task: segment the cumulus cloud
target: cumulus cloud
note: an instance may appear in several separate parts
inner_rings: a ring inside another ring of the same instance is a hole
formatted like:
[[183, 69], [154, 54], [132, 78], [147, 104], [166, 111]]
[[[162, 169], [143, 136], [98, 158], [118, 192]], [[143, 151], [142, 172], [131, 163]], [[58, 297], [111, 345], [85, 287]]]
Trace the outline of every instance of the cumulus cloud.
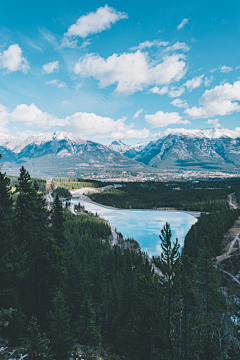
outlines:
[[150, 134], [149, 130], [144, 128], [139, 130], [134, 129], [134, 124], [127, 125], [125, 122], [126, 118], [116, 120], [106, 117], [99, 116], [93, 113], [87, 113], [78, 112], [73, 115], [65, 117], [66, 124], [63, 129], [69, 131], [79, 134], [84, 135], [95, 135], [95, 138], [102, 138], [129, 139], [133, 138], [138, 139], [142, 139], [147, 138]]
[[163, 95], [168, 93], [168, 86], [165, 86], [160, 89], [160, 88], [156, 86], [152, 88], [149, 90], [149, 91], [155, 94]]
[[164, 50], [167, 52], [171, 51], [175, 51], [179, 50], [186, 51], [186, 52], [190, 50], [190, 47], [184, 42], [177, 42], [171, 46], [169, 46]]
[[139, 116], [143, 111], [143, 109], [138, 110], [133, 116], [133, 119], [135, 119], [139, 117]]
[[197, 88], [201, 86], [203, 79], [204, 75], [200, 75], [202, 76], [195, 77], [190, 80], [187, 81], [183, 86], [184, 86], [191, 92], [192, 90]]
[[[144, 139], [151, 135], [149, 130], [145, 128], [143, 129], [135, 129], [133, 124], [126, 124], [126, 118], [115, 120], [109, 117], [105, 117], [99, 116], [93, 113], [79, 112], [64, 118], [59, 118], [51, 114], [42, 111], [34, 104], [29, 105], [24, 104], [18, 105], [11, 113], [7, 108], [0, 104], [0, 131], [7, 132], [8, 130], [4, 127], [10, 122], [23, 123], [30, 128], [51, 129], [49, 128], [59, 126], [64, 130], [69, 131], [82, 136], [87, 135], [93, 135], [97, 138]], [[26, 131], [30, 134], [36, 132], [28, 128], [24, 133], [25, 135]]]
[[[87, 38], [86, 37], [91, 34], [95, 34], [111, 28], [112, 24], [113, 24], [122, 19], [126, 19], [129, 17], [126, 13], [118, 11], [115, 9], [106, 5], [104, 7], [100, 7], [94, 12], [90, 12], [89, 14], [81, 16], [76, 22], [76, 23], [71, 25], [68, 30], [64, 35], [63, 42], [63, 46], [68, 46], [67, 40], [70, 38], [75, 37]], [[70, 42], [71, 45], [71, 39]]]
[[187, 100], [183, 100], [179, 98], [175, 99], [171, 102], [172, 105], [180, 108], [187, 108], [188, 106], [188, 105], [186, 101]]
[[56, 61], [50, 62], [43, 65], [42, 68], [42, 72], [43, 74], [47, 74], [54, 73], [54, 71], [59, 69], [59, 62], [58, 60]]
[[190, 92], [194, 89], [198, 88], [202, 84], [202, 80], [204, 75], [201, 75], [185, 82], [183, 85], [178, 88], [177, 88], [173, 86], [165, 86], [160, 89], [160, 88], [156, 86], [150, 89], [149, 91], [155, 94], [164, 95], [164, 94], [168, 94], [168, 96], [172, 98], [176, 97], [180, 97], [185, 91], [186, 87]]
[[169, 113], [167, 112], [159, 111], [154, 114], [150, 115], [145, 115], [145, 119], [150, 125], [151, 123], [151, 127], [155, 128], [160, 127], [164, 127], [173, 124], [186, 124], [191, 123], [187, 120], [183, 120], [181, 116], [180, 116], [178, 112], [173, 112]]
[[85, 77], [93, 77], [99, 81], [99, 87], [104, 88], [116, 83], [117, 85], [115, 93], [128, 95], [137, 91], [141, 91], [146, 87], [150, 85], [155, 85], [168, 84], [174, 81], [178, 81], [186, 74], [186, 67], [185, 56], [181, 54], [174, 54], [170, 56], [165, 55], [161, 61], [157, 63], [152, 61], [149, 57], [147, 52], [142, 52], [139, 50], [133, 53], [124, 53], [120, 55], [114, 54], [105, 59], [93, 53], [87, 54], [78, 60], [74, 69], [75, 73]]
[[219, 119], [208, 119], [207, 123], [206, 121], [205, 124], [209, 124], [215, 127], [221, 127], [221, 124], [219, 123]]
[[142, 50], [146, 48], [150, 48], [154, 46], [157, 47], [163, 46], [167, 46], [169, 43], [170, 42], [162, 41], [152, 40], [154, 41], [145, 41], [141, 43], [137, 46], [132, 47], [129, 49], [134, 51], [137, 50]]
[[237, 81], [232, 84], [226, 83], [222, 85], [217, 86], [210, 90], [206, 90], [199, 100], [199, 107], [195, 106], [191, 108], [186, 109], [184, 112], [188, 115], [193, 119], [213, 117], [218, 115], [222, 116], [230, 114], [234, 112], [240, 112], [240, 106], [238, 102], [240, 100], [240, 81]]
[[55, 79], [47, 82], [46, 83], [47, 85], [51, 85], [56, 86], [60, 88], [66, 87], [67, 85], [65, 83], [61, 82], [58, 81], [60, 80]]
[[48, 129], [53, 126], [61, 126], [65, 124], [65, 121], [56, 117], [55, 116], [42, 111], [41, 111], [34, 103], [29, 106], [25, 104], [18, 105], [9, 116], [10, 121], [15, 122], [21, 122], [25, 123], [26, 126], [33, 127], [38, 127], [44, 129]]
[[25, 73], [26, 73], [29, 68], [29, 65], [26, 59], [22, 55], [22, 50], [17, 43], [9, 46], [8, 49], [0, 53], [0, 68], [5, 69], [8, 73], [17, 71], [19, 70]]
[[177, 30], [179, 30], [183, 28], [187, 23], [188, 25], [188, 20], [190, 19], [184, 18], [178, 26], [177, 25]]

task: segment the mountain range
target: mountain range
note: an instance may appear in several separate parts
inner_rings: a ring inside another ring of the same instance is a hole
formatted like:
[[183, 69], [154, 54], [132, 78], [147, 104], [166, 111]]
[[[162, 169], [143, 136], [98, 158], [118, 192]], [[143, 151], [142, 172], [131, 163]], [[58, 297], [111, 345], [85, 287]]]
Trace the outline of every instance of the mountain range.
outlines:
[[66, 170], [65, 174], [72, 175], [79, 172], [79, 169], [90, 167], [101, 168], [129, 168], [137, 170], [153, 168], [170, 169], [222, 170], [231, 171], [240, 170], [240, 131], [224, 129], [215, 128], [203, 130], [190, 130], [180, 129], [151, 142], [142, 142], [136, 145], [127, 145], [119, 140], [115, 140], [108, 146], [79, 137], [69, 132], [60, 131], [53, 133], [48, 133], [38, 136], [31, 136], [23, 138], [19, 138], [0, 133], [0, 154], [2, 154], [2, 161], [6, 168], [12, 169], [25, 163], [29, 170], [37, 169], [54, 175], [61, 168]]

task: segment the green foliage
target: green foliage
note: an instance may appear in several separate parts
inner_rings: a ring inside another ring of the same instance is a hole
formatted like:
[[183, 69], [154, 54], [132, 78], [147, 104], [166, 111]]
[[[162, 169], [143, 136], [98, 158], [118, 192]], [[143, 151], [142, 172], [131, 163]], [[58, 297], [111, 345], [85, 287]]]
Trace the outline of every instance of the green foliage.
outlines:
[[111, 188], [99, 193], [94, 193], [90, 195], [92, 200], [102, 204], [119, 208], [145, 209], [162, 208], [175, 208], [187, 211], [203, 211], [207, 212], [216, 211], [229, 208], [227, 197], [229, 193], [237, 191], [236, 185], [240, 186], [239, 180], [235, 182], [230, 181], [225, 183], [213, 181], [197, 183], [187, 182], [180, 182], [176, 183], [168, 182], [156, 182], [134, 183], [124, 183], [122, 187], [115, 189]]
[[[46, 190], [46, 181], [45, 179], [33, 178], [32, 177], [32, 182], [37, 181], [35, 182], [39, 185], [38, 186], [40, 192], [45, 192]], [[18, 186], [18, 177], [16, 176], [6, 176], [9, 178], [10, 182], [10, 186], [12, 187], [16, 187], [17, 184]]]
[[239, 210], [222, 209], [221, 211], [216, 212], [209, 214], [202, 214], [197, 223], [194, 224], [186, 235], [184, 245], [184, 253], [196, 259], [198, 255], [198, 249], [203, 247], [205, 243], [205, 238], [211, 239], [211, 245], [214, 257], [220, 255], [222, 250], [222, 243], [221, 245], [223, 235], [233, 224], [240, 214]]
[[100, 181], [88, 179], [74, 178], [53, 178], [52, 181], [52, 188], [54, 189], [57, 187], [63, 188], [67, 190], [70, 190], [83, 188], [88, 187], [93, 188], [97, 188], [108, 185], [111, 183], [104, 182], [104, 183]]
[[57, 195], [62, 198], [67, 198], [71, 197], [71, 194], [68, 189], [66, 189], [62, 187], [57, 187], [57, 188], [53, 190], [53, 195], [55, 199], [56, 195]]
[[66, 303], [64, 296], [61, 290], [57, 289], [52, 299], [52, 308], [47, 314], [47, 327], [48, 329], [47, 333], [51, 341], [51, 345], [52, 351], [55, 357], [60, 360], [65, 360], [68, 356], [73, 346], [73, 338], [70, 329], [70, 317], [69, 308]]
[[[170, 225], [166, 224], [160, 235], [163, 252], [161, 257], [154, 259], [155, 264], [163, 274], [155, 273], [150, 260], [140, 249], [137, 243], [132, 239], [125, 242], [124, 247], [110, 246], [111, 232], [109, 224], [99, 217], [83, 212], [78, 216], [63, 208], [57, 194], [51, 211], [47, 211], [44, 198], [38, 191], [38, 184], [33, 182], [26, 170], [22, 167], [16, 189], [16, 203], [12, 201], [9, 179], [0, 172], [0, 243], [1, 247], [0, 260], [0, 300], [1, 308], [7, 308], [6, 304], [17, 309], [11, 316], [11, 321], [8, 327], [2, 329], [2, 338], [10, 340], [8, 344], [16, 348], [20, 343], [20, 337], [25, 339], [24, 345], [30, 358], [49, 359], [49, 345], [51, 354], [55, 360], [65, 360], [73, 349], [74, 343], [79, 342], [82, 356], [89, 358], [140, 360], [201, 359], [209, 352], [213, 359], [232, 357], [239, 358], [239, 344], [235, 327], [231, 319], [231, 313], [222, 298], [218, 272], [213, 266], [213, 258], [219, 250], [219, 240], [223, 232], [234, 220], [238, 214], [224, 206], [222, 210], [209, 215], [203, 215], [189, 233], [182, 257], [178, 252], [178, 242], [172, 243]], [[169, 190], [165, 183], [149, 183], [137, 185], [138, 204], [146, 204], [144, 188], [151, 199], [149, 206], [158, 198], [158, 193], [165, 196], [186, 191], [193, 183], [182, 184], [183, 191], [172, 191], [177, 185], [172, 183]], [[212, 201], [222, 201], [228, 192], [232, 192], [232, 188], [225, 187], [215, 191]], [[127, 189], [128, 195], [136, 190], [136, 184], [121, 188], [120, 194]], [[207, 243], [206, 234], [210, 240], [213, 253], [208, 252], [210, 247]], [[190, 188], [194, 194], [198, 194], [198, 189]], [[215, 184], [216, 188], [224, 185], [220, 182]], [[75, 186], [82, 182], [75, 179]], [[40, 329], [47, 334], [50, 343]], [[86, 181], [87, 186], [92, 186], [90, 181]], [[211, 190], [203, 190], [200, 195]], [[26, 329], [26, 321], [31, 321]]]
[[27, 333], [22, 345], [25, 350], [27, 355], [24, 359], [43, 360], [50, 360], [52, 357], [49, 352], [49, 346], [50, 342], [45, 333], [41, 333], [40, 328], [40, 327], [37, 323], [37, 319], [33, 314], [31, 318], [27, 327]]

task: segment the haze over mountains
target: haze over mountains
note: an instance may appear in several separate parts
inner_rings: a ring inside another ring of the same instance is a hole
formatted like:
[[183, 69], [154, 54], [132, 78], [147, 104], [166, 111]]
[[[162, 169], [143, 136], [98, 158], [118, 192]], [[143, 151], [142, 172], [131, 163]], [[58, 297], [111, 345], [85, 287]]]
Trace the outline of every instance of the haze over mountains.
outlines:
[[108, 168], [113, 167], [138, 169], [142, 169], [148, 167], [156, 168], [177, 169], [189, 168], [211, 170], [239, 171], [240, 167], [240, 132], [226, 129], [213, 128], [204, 130], [189, 130], [181, 129], [177, 132], [166, 135], [155, 141], [147, 142], [142, 142], [136, 145], [127, 145], [119, 140], [115, 140], [108, 146], [79, 137], [69, 132], [60, 131], [53, 133], [48, 133], [38, 136], [31, 136], [23, 138], [17, 138], [6, 134], [0, 133], [0, 152], [2, 155], [2, 161], [6, 169], [18, 168], [25, 163], [31, 169], [41, 168], [48, 174], [54, 175], [57, 167], [66, 168], [70, 171], [77, 172], [82, 168], [87, 167], [96, 167]]

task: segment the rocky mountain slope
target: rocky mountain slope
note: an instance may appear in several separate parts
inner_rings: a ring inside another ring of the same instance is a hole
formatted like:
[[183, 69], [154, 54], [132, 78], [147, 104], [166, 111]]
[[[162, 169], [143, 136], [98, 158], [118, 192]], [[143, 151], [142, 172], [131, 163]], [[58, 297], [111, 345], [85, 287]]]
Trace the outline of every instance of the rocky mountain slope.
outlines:
[[145, 148], [149, 142], [145, 141], [146, 142], [141, 142], [135, 145], [128, 145], [124, 144], [121, 140], [115, 140], [109, 145], [107, 146], [111, 149], [122, 154], [123, 155], [129, 157], [127, 158], [132, 158], [136, 156], [139, 152]]
[[170, 134], [150, 143], [134, 157], [135, 160], [153, 167], [200, 167], [204, 169], [215, 168], [229, 169], [240, 168], [240, 132], [224, 129], [214, 129], [200, 130], [184, 130], [174, 134]]
[[[17, 138], [0, 133], [0, 153], [3, 155], [1, 161], [5, 164], [6, 162], [11, 170], [14, 166], [18, 168], [23, 164], [30, 170], [37, 168], [43, 172], [56, 174], [57, 168], [66, 168], [66, 172], [78, 169], [82, 167], [122, 167], [141, 168], [145, 165], [130, 159], [104, 145], [85, 139], [68, 132], [60, 131], [53, 133], [48, 133], [38, 136], [32, 136], [24, 138]], [[53, 167], [56, 170], [52, 171]]]
[[18, 138], [8, 135], [0, 133], [0, 154], [2, 154], [2, 161], [10, 170], [15, 166], [18, 170], [22, 163], [30, 170], [36, 170], [47, 173], [60, 174], [76, 175], [80, 169], [89, 167], [116, 168], [123, 168], [142, 169], [147, 167], [179, 170], [178, 169], [210, 170], [233, 171], [240, 171], [240, 132], [226, 129], [213, 128], [205, 130], [189, 130], [181, 129], [162, 137], [155, 141], [147, 142], [143, 142], [133, 146], [126, 145], [119, 140], [114, 141], [108, 146], [103, 145], [80, 137], [68, 132], [60, 131], [53, 133], [47, 133], [40, 136], [32, 136], [24, 138]]

